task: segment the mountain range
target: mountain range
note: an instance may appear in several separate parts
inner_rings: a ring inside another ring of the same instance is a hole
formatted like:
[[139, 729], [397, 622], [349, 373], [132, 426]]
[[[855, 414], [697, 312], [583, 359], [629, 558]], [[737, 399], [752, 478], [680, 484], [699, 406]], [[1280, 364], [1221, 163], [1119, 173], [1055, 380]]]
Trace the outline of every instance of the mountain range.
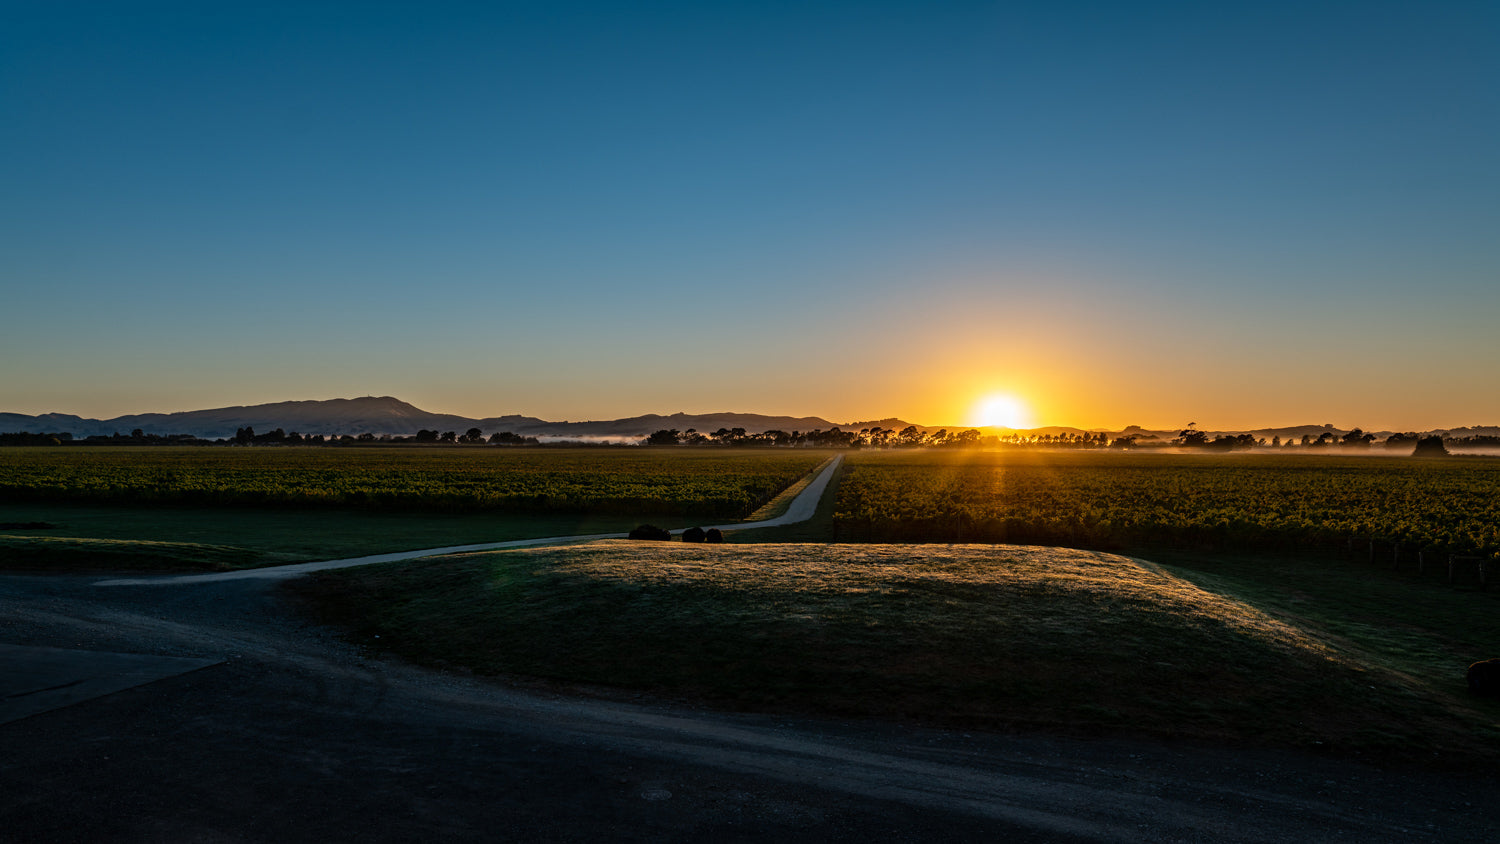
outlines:
[[[57, 412], [33, 416], [0, 412], [0, 433], [27, 431], [33, 433], [71, 433], [77, 438], [99, 435], [127, 434], [139, 428], [143, 433], [165, 436], [185, 434], [207, 439], [232, 438], [240, 428], [249, 427], [261, 433], [280, 428], [289, 433], [409, 436], [422, 429], [463, 432], [475, 427], [487, 434], [502, 431], [542, 438], [593, 440], [641, 438], [659, 429], [695, 430], [706, 433], [723, 428], [744, 428], [747, 432], [827, 430], [836, 426], [848, 431], [876, 427], [899, 430], [913, 423], [895, 418], [839, 423], [819, 417], [775, 416], [751, 413], [653, 414], [610, 420], [584, 421], [550, 421], [521, 415], [475, 418], [426, 411], [391, 396], [344, 399], [296, 401], [170, 413], [133, 414], [100, 421]], [[1330, 425], [1308, 425], [1287, 427], [1206, 432], [1212, 435], [1249, 433], [1258, 437], [1292, 439], [1329, 432], [1338, 437], [1347, 431]], [[1426, 431], [1458, 437], [1476, 435], [1500, 436], [1500, 426], [1480, 426]], [[1105, 431], [1112, 437], [1131, 435], [1169, 439], [1177, 435], [1177, 430], [1150, 430], [1133, 425], [1119, 431]], [[1052, 426], [1023, 432], [1041, 435], [1099, 433], [1079, 428]], [[940, 426], [916, 425], [929, 433]], [[1391, 432], [1370, 431], [1382, 439]], [[957, 432], [967, 426], [942, 426]]]
[[[551, 421], [520, 415], [477, 418], [425, 411], [399, 399], [388, 397], [295, 401], [180, 412], [133, 414], [102, 420], [58, 413], [30, 415], [0, 412], [0, 433], [27, 431], [34, 433], [72, 433], [76, 438], [136, 431], [164, 436], [187, 434], [208, 439], [233, 437], [240, 428], [249, 427], [261, 433], [280, 428], [289, 433], [409, 436], [423, 429], [463, 432], [476, 427], [488, 434], [503, 430], [525, 436], [586, 439], [639, 438], [664, 428], [695, 429], [706, 433], [722, 428], [742, 428], [753, 433], [776, 429], [803, 431], [836, 427], [837, 423], [818, 417], [775, 416], [751, 413], [653, 414], [610, 420], [582, 421]], [[859, 427], [905, 427], [908, 423], [895, 419], [857, 423]]]

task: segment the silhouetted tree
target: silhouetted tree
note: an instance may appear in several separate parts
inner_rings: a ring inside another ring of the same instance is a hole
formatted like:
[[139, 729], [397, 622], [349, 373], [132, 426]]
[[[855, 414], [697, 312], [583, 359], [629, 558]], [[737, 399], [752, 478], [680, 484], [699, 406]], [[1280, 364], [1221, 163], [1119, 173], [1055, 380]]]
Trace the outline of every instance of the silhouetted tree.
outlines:
[[1420, 439], [1414, 448], [1413, 456], [1422, 457], [1440, 457], [1449, 455], [1442, 437], [1438, 435], [1429, 435]]
[[1386, 448], [1391, 449], [1410, 448], [1414, 447], [1419, 438], [1415, 432], [1397, 432], [1390, 435], [1383, 444]]
[[497, 432], [488, 439], [490, 443], [496, 445], [507, 445], [511, 446], [530, 445], [537, 445], [539, 442], [536, 437], [528, 437], [516, 434], [512, 432], [507, 431], [505, 432]]
[[1178, 437], [1174, 440], [1174, 444], [1186, 447], [1200, 447], [1208, 444], [1208, 436], [1206, 432], [1198, 430], [1195, 422], [1190, 422], [1187, 428], [1179, 432]]
[[981, 438], [981, 432], [976, 429], [969, 429], [958, 433], [950, 438], [949, 444], [956, 447], [973, 447], [978, 445]]
[[681, 437], [676, 429], [662, 429], [654, 432], [646, 438], [646, 444], [656, 446], [675, 445], [679, 444]]

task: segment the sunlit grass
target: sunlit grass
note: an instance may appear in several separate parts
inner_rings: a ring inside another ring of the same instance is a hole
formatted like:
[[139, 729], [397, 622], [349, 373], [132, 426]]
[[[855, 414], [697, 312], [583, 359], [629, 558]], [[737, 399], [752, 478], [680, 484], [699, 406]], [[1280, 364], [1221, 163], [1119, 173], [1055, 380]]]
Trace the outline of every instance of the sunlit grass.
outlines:
[[405, 565], [325, 573], [297, 588], [329, 617], [350, 627], [359, 639], [430, 664], [642, 690], [752, 709], [886, 717], [992, 727], [1037, 726], [1066, 731], [1131, 733], [1330, 750], [1417, 759], [1469, 758], [1498, 749], [1495, 711], [1470, 708], [1453, 689], [1435, 687], [1341, 647], [1339, 638], [1149, 565], [1111, 554], [1016, 546], [750, 545], [705, 546], [611, 542], [461, 556]]

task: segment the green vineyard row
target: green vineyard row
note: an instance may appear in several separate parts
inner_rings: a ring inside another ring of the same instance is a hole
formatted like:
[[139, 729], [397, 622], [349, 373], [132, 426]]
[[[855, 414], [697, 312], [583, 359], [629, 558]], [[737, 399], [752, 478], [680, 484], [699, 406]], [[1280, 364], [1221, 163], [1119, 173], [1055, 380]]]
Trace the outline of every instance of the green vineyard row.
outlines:
[[1114, 548], [1136, 545], [1197, 544], [1253, 549], [1343, 545], [1352, 539], [1397, 543], [1414, 551], [1490, 555], [1500, 553], [1500, 461], [1489, 459], [1418, 460], [1409, 458], [1083, 453], [910, 453], [850, 455], [843, 473], [834, 520], [837, 539], [851, 541], [1008, 542]]
[[471, 450], [375, 448], [328, 450], [256, 448], [202, 449], [160, 447], [133, 449], [0, 449], [0, 500], [15, 502], [57, 502], [231, 506], [353, 506], [433, 511], [484, 511], [670, 515], [732, 519], [744, 517], [819, 464], [825, 456], [809, 452], [719, 452], [668, 453], [642, 449]]

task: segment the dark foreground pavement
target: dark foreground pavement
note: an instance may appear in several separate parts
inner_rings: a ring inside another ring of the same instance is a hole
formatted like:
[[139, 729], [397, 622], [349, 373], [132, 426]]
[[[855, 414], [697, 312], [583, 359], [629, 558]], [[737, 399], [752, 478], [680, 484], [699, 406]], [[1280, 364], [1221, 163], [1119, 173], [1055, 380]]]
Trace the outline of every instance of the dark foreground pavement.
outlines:
[[[98, 587], [99, 576], [0, 577], [0, 644], [106, 654], [93, 668], [63, 670], [91, 676], [103, 691], [0, 723], [0, 841], [389, 841], [417, 839], [731, 841], [803, 840], [1496, 841], [1497, 781], [1454, 778], [1281, 753], [1240, 753], [1138, 743], [924, 731], [888, 725], [730, 715], [650, 702], [567, 695], [436, 673], [367, 657], [292, 612], [271, 583], [248, 581], [168, 587]], [[39, 653], [0, 648], [0, 698], [46, 691], [35, 673]], [[138, 669], [137, 684], [115, 690], [99, 677]], [[119, 654], [167, 657], [167, 661], [120, 661]]]

